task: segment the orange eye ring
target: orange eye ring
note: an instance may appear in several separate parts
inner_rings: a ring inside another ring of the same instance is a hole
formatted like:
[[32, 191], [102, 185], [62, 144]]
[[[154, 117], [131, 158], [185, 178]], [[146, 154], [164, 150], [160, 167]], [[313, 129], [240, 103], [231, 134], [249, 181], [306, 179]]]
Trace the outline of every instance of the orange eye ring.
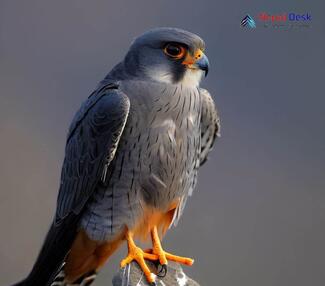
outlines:
[[164, 53], [170, 57], [175, 59], [179, 59], [183, 58], [186, 52], [185, 48], [181, 45], [174, 43], [170, 43], [166, 45], [163, 50], [164, 50]]

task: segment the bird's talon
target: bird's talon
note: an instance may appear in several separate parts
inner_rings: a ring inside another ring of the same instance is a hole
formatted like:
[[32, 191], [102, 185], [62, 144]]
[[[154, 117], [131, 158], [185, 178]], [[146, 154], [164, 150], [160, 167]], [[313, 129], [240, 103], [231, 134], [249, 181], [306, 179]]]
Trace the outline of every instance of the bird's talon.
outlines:
[[[157, 255], [159, 257], [159, 261], [162, 266], [167, 264], [168, 260], [183, 264], [190, 266], [194, 263], [194, 260], [190, 258], [178, 256], [167, 252], [163, 250], [158, 233], [157, 227], [156, 226], [152, 229], [151, 236], [152, 234], [153, 248], [152, 253]], [[166, 270], [167, 272], [167, 268], [166, 266]]]
[[123, 267], [126, 267], [125, 266], [133, 261], [136, 261], [143, 272], [147, 280], [150, 285], [156, 285], [155, 281], [156, 279], [156, 275], [150, 271], [150, 270], [146, 263], [145, 259], [152, 260], [158, 260], [158, 255], [152, 253], [148, 253], [144, 252], [141, 248], [137, 247], [135, 243], [134, 244], [133, 236], [132, 232], [127, 231], [129, 232], [126, 232], [126, 239], [128, 243], [128, 254], [126, 258], [122, 260], [120, 264], [122, 268]]
[[158, 271], [157, 276], [161, 278], [164, 278], [167, 274], [167, 266], [168, 265], [164, 264], [159, 266], [161, 266], [161, 269]]
[[147, 277], [148, 281], [150, 284], [151, 285], [157, 286], [155, 285], [157, 285], [156, 281], [156, 277], [157, 277], [154, 273], [150, 273], [149, 277]]

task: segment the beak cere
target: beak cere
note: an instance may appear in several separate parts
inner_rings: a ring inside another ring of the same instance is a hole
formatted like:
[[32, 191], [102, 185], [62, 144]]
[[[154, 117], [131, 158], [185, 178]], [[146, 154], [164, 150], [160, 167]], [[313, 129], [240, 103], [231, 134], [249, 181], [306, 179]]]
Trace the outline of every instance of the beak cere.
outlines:
[[205, 76], [207, 76], [209, 68], [209, 62], [207, 56], [202, 52], [203, 51], [199, 49], [195, 52], [194, 56], [189, 53], [187, 55], [185, 59], [182, 63], [182, 64], [187, 65], [188, 68], [193, 69], [200, 69], [204, 71], [205, 72]]

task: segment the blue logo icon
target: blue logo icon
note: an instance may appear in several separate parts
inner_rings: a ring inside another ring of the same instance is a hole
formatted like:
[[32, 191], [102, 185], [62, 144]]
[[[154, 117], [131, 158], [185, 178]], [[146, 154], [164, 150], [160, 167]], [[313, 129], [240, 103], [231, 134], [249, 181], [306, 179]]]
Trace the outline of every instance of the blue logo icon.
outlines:
[[244, 27], [252, 28], [256, 28], [256, 24], [254, 20], [251, 16], [247, 14], [242, 20], [241, 22], [241, 26]]

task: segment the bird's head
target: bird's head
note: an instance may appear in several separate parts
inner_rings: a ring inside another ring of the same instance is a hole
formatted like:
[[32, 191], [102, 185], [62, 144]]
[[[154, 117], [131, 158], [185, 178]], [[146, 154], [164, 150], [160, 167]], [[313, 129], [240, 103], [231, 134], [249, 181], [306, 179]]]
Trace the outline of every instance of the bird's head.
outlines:
[[156, 28], [145, 33], [134, 40], [126, 56], [124, 62], [127, 72], [133, 75], [148, 78], [155, 81], [176, 84], [181, 83], [188, 86], [198, 86], [203, 75], [207, 75], [209, 67], [209, 62], [204, 52], [205, 45], [203, 40], [198, 36], [192, 33], [176, 28]]

